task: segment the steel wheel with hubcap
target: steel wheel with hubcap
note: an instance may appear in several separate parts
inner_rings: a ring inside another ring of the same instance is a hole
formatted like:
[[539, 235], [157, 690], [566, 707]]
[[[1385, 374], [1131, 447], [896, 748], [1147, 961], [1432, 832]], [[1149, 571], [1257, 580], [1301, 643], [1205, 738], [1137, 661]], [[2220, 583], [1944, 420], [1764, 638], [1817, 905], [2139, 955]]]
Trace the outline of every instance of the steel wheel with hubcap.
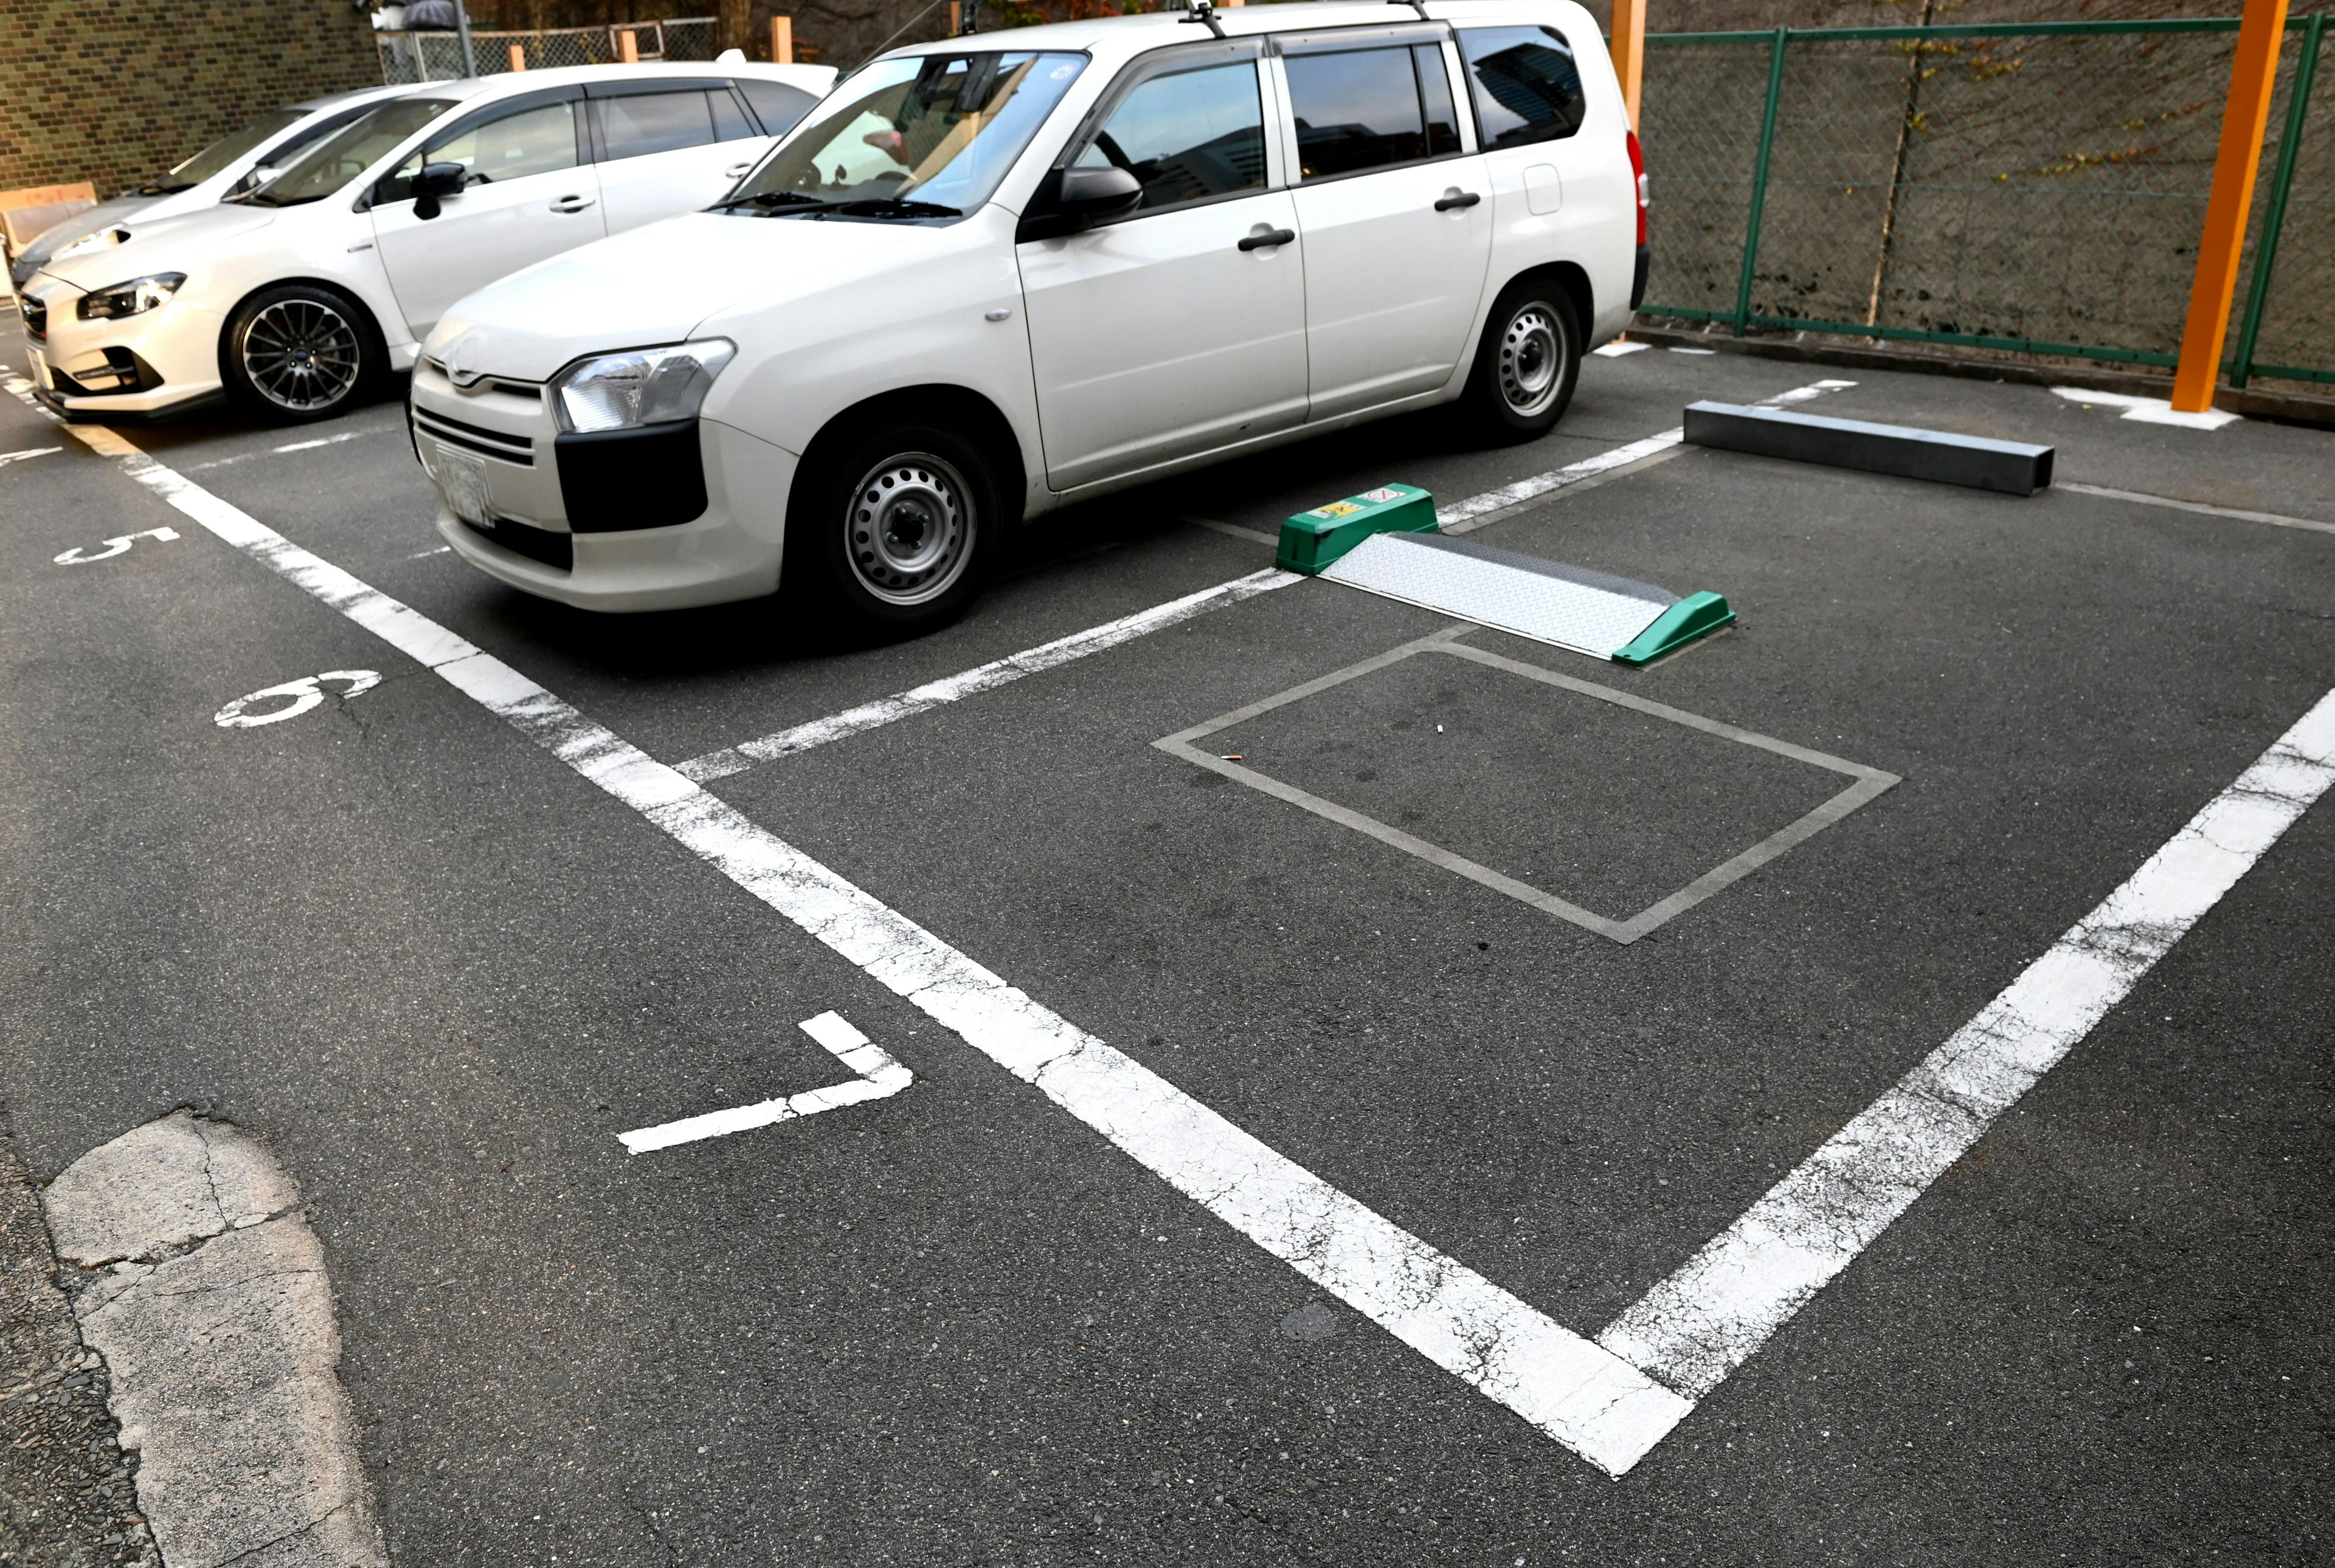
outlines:
[[1490, 313], [1462, 404], [1470, 423], [1485, 437], [1508, 442], [1534, 438], [1552, 428], [1569, 402], [1578, 375], [1581, 333], [1571, 301], [1563, 291], [1545, 280], [1526, 279], [1505, 289]]
[[859, 431], [834, 443], [816, 442], [790, 498], [783, 588], [798, 601], [867, 626], [921, 631], [944, 624], [962, 612], [979, 591], [983, 565], [1003, 509], [989, 464], [974, 442], [937, 421], [906, 419]]
[[378, 359], [369, 322], [357, 306], [334, 291], [305, 286], [292, 286], [264, 291], [237, 311], [229, 328], [224, 357], [230, 382], [246, 399], [280, 417], [302, 421], [324, 417], [348, 406], [369, 379]]
[[888, 605], [909, 608], [940, 598], [954, 586], [972, 560], [978, 520], [965, 479], [950, 463], [928, 452], [915, 451], [888, 458], [865, 473], [845, 507], [846, 549], [853, 572], [867, 593]]

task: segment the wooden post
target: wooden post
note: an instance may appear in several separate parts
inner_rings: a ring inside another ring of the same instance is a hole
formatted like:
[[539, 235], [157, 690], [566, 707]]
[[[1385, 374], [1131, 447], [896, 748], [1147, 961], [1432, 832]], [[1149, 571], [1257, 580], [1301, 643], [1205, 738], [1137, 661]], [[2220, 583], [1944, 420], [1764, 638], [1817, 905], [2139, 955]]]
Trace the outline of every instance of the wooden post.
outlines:
[[618, 33], [618, 50], [620, 61], [625, 63], [637, 63], [639, 58], [636, 34], [632, 29], [624, 29]]
[[524, 73], [528, 68], [525, 47], [520, 42], [511, 42], [508, 47], [509, 68], [511, 73]]
[[2171, 403], [2177, 412], [2204, 412], [2212, 406], [2241, 261], [2287, 14], [2287, 0], [2245, 0], [2219, 145]]
[[773, 15], [770, 20], [771, 44], [770, 58], [774, 63], [792, 63], [795, 58], [790, 15]]
[[962, 34], [962, 10], [961, 0], [949, 0], [949, 34], [952, 38]]
[[1633, 129], [1639, 127], [1645, 28], [1646, 0], [1613, 0], [1611, 56], [1623, 91], [1627, 115]]

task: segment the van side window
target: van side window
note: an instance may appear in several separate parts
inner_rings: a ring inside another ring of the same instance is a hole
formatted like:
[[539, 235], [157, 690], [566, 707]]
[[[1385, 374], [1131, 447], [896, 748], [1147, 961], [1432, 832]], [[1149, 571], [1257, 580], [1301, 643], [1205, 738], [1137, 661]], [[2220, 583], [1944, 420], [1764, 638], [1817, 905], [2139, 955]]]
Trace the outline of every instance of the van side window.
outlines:
[[1459, 28], [1457, 34], [1487, 150], [1521, 145], [1568, 137], [1579, 129], [1584, 111], [1584, 92], [1572, 48], [1554, 28], [1536, 27]]
[[605, 158], [614, 160], [709, 144], [716, 139], [705, 92], [700, 90], [636, 94], [598, 99]]
[[1075, 161], [1075, 167], [1123, 169], [1134, 174], [1143, 187], [1142, 211], [1262, 188], [1265, 185], [1265, 147], [1261, 101], [1255, 63], [1245, 62], [1157, 76], [1139, 84], [1114, 109], [1105, 125]]
[[[1430, 155], [1417, 65], [1410, 48], [1399, 46], [1346, 52], [1293, 55], [1284, 61], [1298, 140], [1301, 177], [1310, 181], [1422, 159]], [[1439, 56], [1434, 64], [1439, 80], [1443, 77]]]
[[1450, 89], [1450, 81], [1440, 46], [1433, 44], [1414, 45], [1413, 53], [1426, 112], [1428, 149], [1430, 157], [1461, 151], [1457, 113]]

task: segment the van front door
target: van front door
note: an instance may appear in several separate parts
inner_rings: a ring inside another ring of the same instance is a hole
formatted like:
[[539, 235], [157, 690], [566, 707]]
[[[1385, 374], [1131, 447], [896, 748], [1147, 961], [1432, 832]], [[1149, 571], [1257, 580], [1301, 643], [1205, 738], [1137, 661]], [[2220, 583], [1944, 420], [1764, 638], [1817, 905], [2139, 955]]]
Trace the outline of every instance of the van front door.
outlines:
[[1263, 82], [1253, 41], [1167, 51], [1113, 90], [1117, 101], [1071, 161], [1081, 166], [1128, 169], [1143, 187], [1142, 205], [1128, 215], [1080, 232], [1018, 245], [1049, 485], [1064, 490], [1291, 427], [1303, 420], [1306, 402], [1305, 269], [1292, 196], [1272, 189]]
[[[376, 245], [412, 337], [421, 339], [454, 301], [506, 275], [605, 235], [593, 167], [579, 157], [578, 97], [529, 97], [460, 125], [410, 158], [375, 188], [372, 212]], [[459, 162], [469, 173], [462, 191], [442, 198], [435, 217], [417, 215], [412, 183], [426, 163]]]

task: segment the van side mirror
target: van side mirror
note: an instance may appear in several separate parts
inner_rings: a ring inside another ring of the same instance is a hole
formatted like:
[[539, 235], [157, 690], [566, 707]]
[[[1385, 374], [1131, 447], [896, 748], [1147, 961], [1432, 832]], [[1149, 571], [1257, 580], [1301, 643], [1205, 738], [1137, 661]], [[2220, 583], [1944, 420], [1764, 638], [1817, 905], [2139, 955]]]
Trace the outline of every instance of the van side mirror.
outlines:
[[1141, 205], [1143, 188], [1132, 172], [1115, 167], [1102, 169], [1074, 167], [1061, 172], [1058, 206], [1062, 215], [1080, 223], [1091, 223], [1123, 215]]
[[415, 218], [426, 220], [439, 216], [442, 210], [441, 198], [460, 194], [468, 179], [468, 170], [460, 162], [445, 161], [424, 165], [413, 180]]

